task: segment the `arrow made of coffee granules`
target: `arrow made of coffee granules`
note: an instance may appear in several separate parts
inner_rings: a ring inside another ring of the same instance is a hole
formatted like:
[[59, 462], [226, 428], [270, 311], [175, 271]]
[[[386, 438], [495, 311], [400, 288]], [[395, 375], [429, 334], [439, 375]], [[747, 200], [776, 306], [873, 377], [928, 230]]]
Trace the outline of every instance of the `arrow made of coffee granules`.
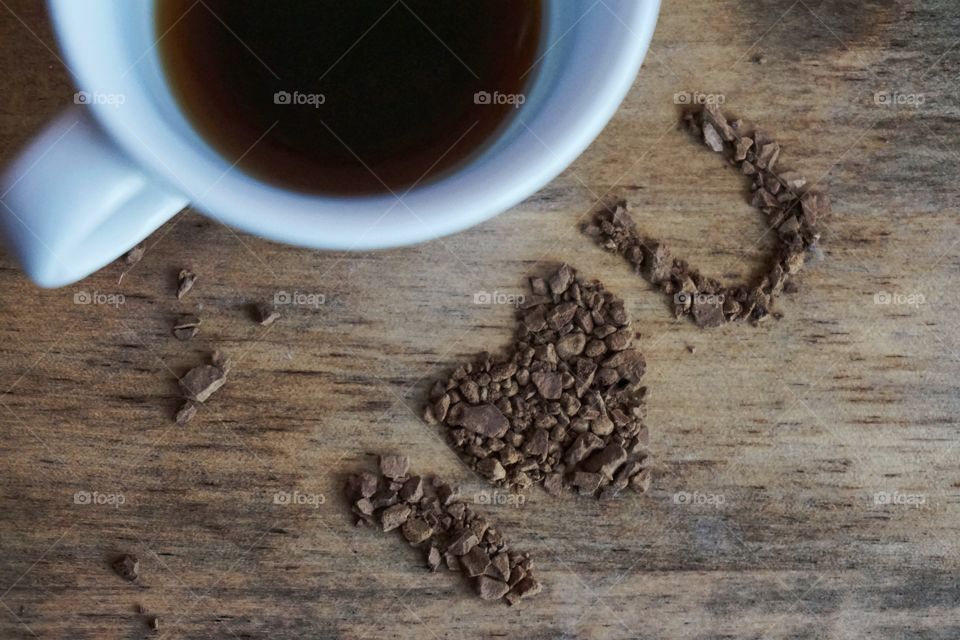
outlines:
[[812, 188], [805, 179], [787, 171], [776, 169], [781, 151], [780, 145], [759, 132], [747, 134], [740, 119], [729, 123], [716, 105], [709, 105], [699, 112], [686, 114], [684, 120], [690, 131], [715, 152], [721, 154], [744, 175], [752, 178], [752, 205], [764, 213], [769, 227], [777, 237], [777, 246], [767, 272], [751, 285], [725, 286], [713, 279], [704, 277], [684, 260], [673, 258], [663, 244], [640, 234], [624, 200], [602, 206], [592, 221], [583, 227], [583, 232], [608, 251], [619, 254], [632, 264], [637, 272], [672, 298], [675, 317], [690, 316], [700, 328], [717, 327], [729, 322], [749, 320], [756, 325], [770, 316], [773, 303], [781, 293], [796, 288], [789, 280], [802, 269], [808, 255], [816, 252], [820, 236], [818, 220], [828, 213], [830, 205], [828, 196]]
[[347, 481], [346, 492], [358, 524], [381, 528], [385, 532], [398, 529], [407, 543], [423, 551], [427, 568], [434, 572], [444, 563], [450, 571], [459, 571], [472, 580], [479, 597], [485, 600], [503, 600], [512, 605], [541, 591], [541, 585], [535, 576], [530, 555], [513, 549], [498, 528], [460, 499], [457, 491], [448, 484], [436, 479], [428, 483], [423, 477], [410, 474], [409, 458], [399, 455], [382, 455], [379, 460], [379, 475], [364, 471], [351, 475]]

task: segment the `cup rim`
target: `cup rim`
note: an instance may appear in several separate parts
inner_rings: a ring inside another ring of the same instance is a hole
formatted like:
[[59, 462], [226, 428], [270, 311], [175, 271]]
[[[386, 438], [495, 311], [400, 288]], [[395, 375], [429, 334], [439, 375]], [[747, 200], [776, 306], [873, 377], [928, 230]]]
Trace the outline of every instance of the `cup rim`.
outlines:
[[[652, 39], [660, 8], [660, 0], [627, 0], [622, 4], [630, 13], [616, 16], [634, 36], [604, 72], [602, 90], [593, 92], [595, 107], [576, 114], [576, 126], [560, 141], [551, 141], [551, 154], [544, 154], [543, 162], [512, 175], [510, 183], [483, 191], [485, 197], [462, 201], [453, 198], [462, 171], [418, 187], [400, 200], [390, 193], [361, 196], [342, 196], [293, 192], [252, 178], [244, 173], [232, 170], [218, 177], [212, 189], [196, 194], [220, 172], [214, 163], [201, 157], [165, 121], [151, 113], [147, 119], [131, 110], [100, 103], [88, 105], [94, 118], [127, 155], [173, 188], [185, 193], [193, 208], [228, 225], [276, 241], [308, 247], [341, 250], [365, 250], [410, 245], [462, 231], [510, 209], [552, 181], [580, 156], [610, 122], [635, 81]], [[79, 88], [118, 86], [124, 93], [143, 94], [144, 90], [134, 81], [103, 77], [102, 47], [92, 46], [89, 29], [92, 1], [47, 0], [59, 43]], [[110, 0], [99, 11], [114, 11]], [[99, 28], [116, 29], [113, 21]]]

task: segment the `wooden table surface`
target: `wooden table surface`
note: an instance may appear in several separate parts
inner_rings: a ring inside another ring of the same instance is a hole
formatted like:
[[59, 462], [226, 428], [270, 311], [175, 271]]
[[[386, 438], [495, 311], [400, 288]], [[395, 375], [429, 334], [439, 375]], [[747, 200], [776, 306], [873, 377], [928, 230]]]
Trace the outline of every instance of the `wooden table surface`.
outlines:
[[[960, 535], [958, 258], [958, 85], [960, 13], [950, 0], [666, 0], [652, 49], [629, 97], [607, 130], [566, 173], [515, 209], [465, 233], [401, 250], [345, 254], [297, 249], [249, 237], [188, 210], [149, 237], [145, 258], [118, 283], [121, 267], [113, 265], [70, 288], [37, 290], [6, 256], [0, 258], [0, 638], [18, 638], [955, 638], [960, 637]], [[409, 453], [417, 470], [460, 481], [467, 496], [485, 488], [418, 416], [431, 380], [474, 352], [503, 347], [511, 337], [512, 307], [472, 304], [475, 292], [521, 293], [526, 276], [563, 260], [625, 297], [648, 361], [649, 422], [659, 470], [650, 495], [601, 504], [587, 499], [554, 500], [536, 488], [524, 504], [488, 507], [518, 547], [531, 551], [546, 589], [537, 599], [516, 607], [479, 602], [459, 575], [425, 573], [418, 553], [391, 536], [354, 528], [340, 493], [344, 473], [372, 464], [371, 452]], [[834, 214], [825, 224], [824, 260], [803, 273], [800, 291], [781, 300], [782, 320], [705, 332], [672, 318], [661, 296], [578, 233], [577, 225], [603, 195], [626, 197], [642, 227], [711, 275], [733, 281], [759, 266], [766, 250], [761, 219], [744, 199], [744, 182], [678, 129], [674, 93], [722, 94], [728, 109], [763, 127], [784, 145], [783, 159], [833, 195]], [[2, 0], [0, 10], [0, 159], [6, 160], [52, 115], [72, 102], [73, 87], [56, 51], [44, 9], [37, 0]], [[219, 347], [235, 357], [230, 381], [186, 428], [171, 423], [178, 401], [176, 378]], [[324, 305], [284, 307], [282, 320], [266, 329], [250, 320], [249, 306], [280, 292], [324, 295]], [[173, 320], [202, 304], [202, 333], [188, 344], [170, 337]], [[141, 557], [141, 579], [129, 584], [110, 571], [109, 559], [125, 551]], [[199, 283], [183, 302], [173, 296], [182, 266], [199, 273]], [[321, 497], [318, 505], [274, 505], [276, 491]], [[877, 91], [922, 96], [922, 104], [876, 104]], [[75, 296], [96, 293], [111, 304], [75, 304]], [[160, 616], [158, 633], [145, 627], [151, 615]]]

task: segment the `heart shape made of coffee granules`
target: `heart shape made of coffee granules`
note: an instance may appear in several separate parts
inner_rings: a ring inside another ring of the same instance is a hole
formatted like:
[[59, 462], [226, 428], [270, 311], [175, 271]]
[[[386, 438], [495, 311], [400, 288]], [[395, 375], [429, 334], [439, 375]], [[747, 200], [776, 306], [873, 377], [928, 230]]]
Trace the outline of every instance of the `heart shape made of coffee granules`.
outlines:
[[635, 336], [623, 300], [608, 291], [598, 281], [587, 281], [566, 263], [548, 278], [530, 277], [530, 296], [520, 305], [514, 342], [505, 358], [495, 358], [487, 353], [457, 368], [449, 378], [435, 381], [423, 416], [427, 423], [444, 425], [450, 445], [467, 464], [492, 483], [521, 491], [539, 481], [550, 494], [559, 495], [570, 489], [605, 499], [614, 497], [628, 487], [642, 494], [649, 489], [652, 477], [648, 430], [644, 423], [646, 390], [641, 381], [645, 371], [645, 359], [632, 346]]

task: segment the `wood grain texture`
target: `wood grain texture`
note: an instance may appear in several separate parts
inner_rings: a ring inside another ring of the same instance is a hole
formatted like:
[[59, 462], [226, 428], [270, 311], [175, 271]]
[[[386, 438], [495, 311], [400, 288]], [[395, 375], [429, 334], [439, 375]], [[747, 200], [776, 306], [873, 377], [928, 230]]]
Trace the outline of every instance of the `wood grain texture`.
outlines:
[[[649, 57], [629, 97], [608, 129], [566, 173], [517, 208], [466, 233], [402, 250], [354, 254], [300, 250], [249, 237], [187, 211], [150, 237], [145, 258], [119, 284], [116, 264], [66, 290], [37, 291], [5, 256], [0, 259], [0, 546], [0, 637], [7, 638], [778, 638], [960, 638], [958, 419], [960, 362], [957, 108], [960, 14], [949, 0], [715, 0], [667, 0]], [[372, 462], [371, 451], [410, 452], [416, 469], [462, 482], [467, 495], [485, 488], [417, 415], [431, 379], [474, 352], [501, 348], [510, 339], [512, 308], [472, 304], [475, 291], [520, 292], [526, 274], [566, 260], [628, 300], [648, 362], [649, 422], [660, 471], [650, 495], [603, 505], [587, 500], [556, 501], [535, 489], [524, 505], [488, 508], [517, 546], [532, 551], [546, 589], [535, 603], [515, 608], [480, 603], [457, 575], [429, 575], [399, 539], [353, 528], [339, 493], [343, 474]], [[802, 274], [802, 290], [781, 300], [782, 319], [760, 327], [730, 326], [706, 333], [671, 317], [661, 296], [577, 232], [577, 224], [606, 193], [627, 198], [645, 231], [666, 241], [706, 273], [731, 280], [745, 276], [763, 259], [762, 222], [744, 200], [744, 183], [678, 130], [675, 92], [723, 93], [728, 109], [765, 128], [784, 145], [783, 160], [832, 192], [835, 213], [826, 223], [825, 260]], [[71, 102], [73, 89], [57, 57], [43, 8], [33, 0], [6, 0], [0, 8], [0, 159], [6, 160], [45, 120]], [[176, 377], [220, 347], [237, 360], [230, 381], [187, 428], [175, 427]], [[324, 294], [322, 307], [287, 307], [276, 325], [264, 329], [251, 320], [249, 306], [283, 291]], [[189, 344], [171, 338], [173, 319], [203, 304], [201, 334]], [[130, 585], [110, 572], [109, 559], [122, 551], [142, 558], [142, 579]], [[879, 91], [925, 94], [920, 108], [876, 105]], [[324, 495], [320, 507], [273, 505], [275, 491]], [[201, 277], [183, 303], [175, 300], [176, 273], [187, 265]], [[123, 505], [74, 504], [76, 491], [123, 496]], [[118, 306], [74, 304], [79, 292], [124, 295]], [[875, 304], [880, 292], [924, 296], [921, 305]], [[137, 604], [162, 621], [160, 633], [149, 632]], [[904, 496], [920, 504], [877, 504], [876, 494]]]

